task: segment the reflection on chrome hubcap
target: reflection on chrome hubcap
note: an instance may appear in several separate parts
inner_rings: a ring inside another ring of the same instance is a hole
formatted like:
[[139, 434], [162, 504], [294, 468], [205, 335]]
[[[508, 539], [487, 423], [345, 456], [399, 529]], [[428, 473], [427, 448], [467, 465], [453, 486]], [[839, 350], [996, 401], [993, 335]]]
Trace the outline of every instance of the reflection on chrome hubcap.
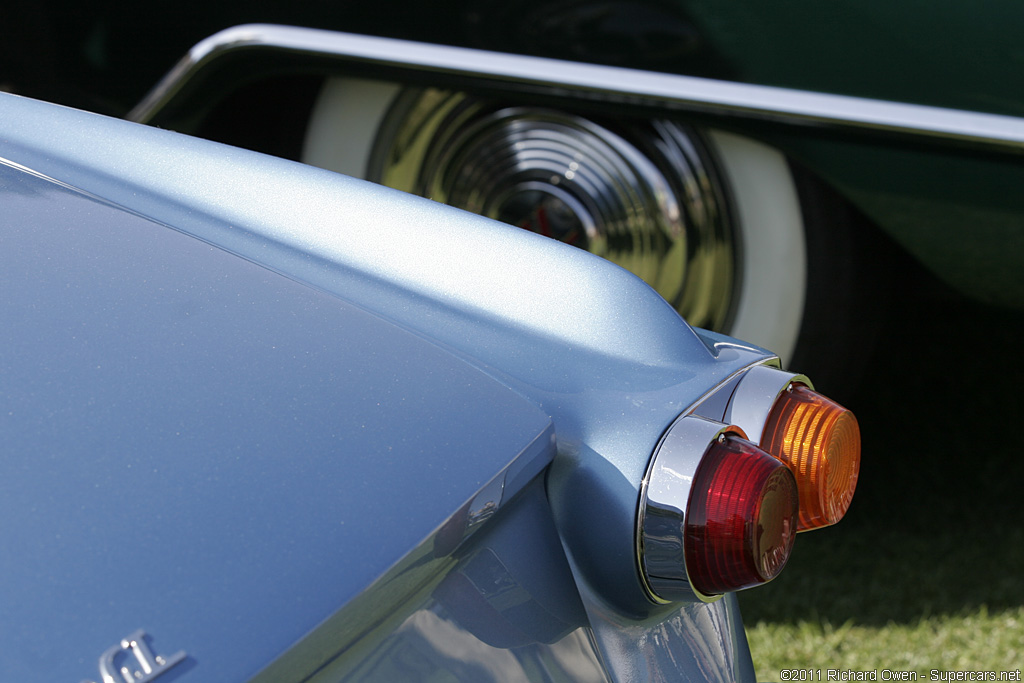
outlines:
[[375, 143], [368, 178], [548, 236], [602, 256], [642, 277], [694, 325], [722, 330], [727, 326], [737, 285], [737, 254], [721, 180], [705, 143], [697, 131], [676, 122], [659, 120], [602, 121], [536, 107], [512, 107], [458, 93], [430, 89], [405, 91], [392, 107]]
[[584, 249], [589, 249], [590, 235], [597, 235], [596, 227], [585, 207], [566, 191], [544, 183], [530, 182], [517, 187], [500, 201], [493, 215], [497, 220], [547, 236]]

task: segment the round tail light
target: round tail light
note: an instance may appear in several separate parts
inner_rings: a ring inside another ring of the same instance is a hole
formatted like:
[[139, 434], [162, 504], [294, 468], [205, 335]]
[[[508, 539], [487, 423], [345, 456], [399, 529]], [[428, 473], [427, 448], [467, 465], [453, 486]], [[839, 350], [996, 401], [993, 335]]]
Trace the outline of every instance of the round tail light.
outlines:
[[860, 460], [860, 433], [857, 421], [852, 412], [813, 390], [807, 377], [761, 365], [749, 369], [739, 382], [721, 419], [742, 428], [752, 441], [787, 465], [794, 474], [800, 493], [798, 531], [807, 531], [836, 523], [844, 516], [852, 500], [858, 479]]
[[796, 481], [788, 468], [750, 442], [734, 436], [727, 436], [712, 445], [698, 468], [690, 494], [685, 529], [686, 566], [690, 581], [703, 594], [719, 594], [751, 587], [771, 580], [782, 570], [791, 552], [795, 538], [798, 497]]
[[746, 439], [741, 429], [689, 414], [675, 422], [662, 441], [650, 465], [642, 494], [639, 524], [639, 552], [643, 578], [651, 597], [657, 601], [712, 599], [721, 594], [753, 586], [772, 580], [782, 569], [791, 553], [796, 531], [798, 508], [798, 490], [793, 474], [786, 465]]
[[766, 421], [761, 440], [761, 447], [788, 465], [796, 476], [800, 492], [799, 530], [804, 531], [834, 524], [844, 516], [852, 500], [859, 473], [860, 455], [860, 435], [858, 423], [852, 412], [801, 384], [792, 384], [776, 401]]

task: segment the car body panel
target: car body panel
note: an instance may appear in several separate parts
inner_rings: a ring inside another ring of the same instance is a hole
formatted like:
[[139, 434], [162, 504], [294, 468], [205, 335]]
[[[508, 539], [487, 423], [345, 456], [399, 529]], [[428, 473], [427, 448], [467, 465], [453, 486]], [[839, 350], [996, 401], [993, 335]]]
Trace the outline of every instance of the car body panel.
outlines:
[[4, 432], [4, 547], [20, 549], [3, 561], [4, 657], [0, 669], [20, 679], [72, 680], [86, 673], [71, 659], [47, 658], [63, 668], [19, 667], [16, 653], [57, 645], [66, 651], [98, 654], [143, 623], [168, 647], [179, 641], [212, 679], [235, 680], [254, 674], [274, 651], [279, 653], [428, 539], [447, 556], [473, 528], [475, 517], [498, 508], [547, 466], [554, 453], [552, 421], [532, 403], [436, 346], [343, 301], [168, 228], [16, 169], [0, 165], [4, 195], [3, 280]]
[[[5, 314], [20, 323], [4, 329], [5, 412], [17, 450], [4, 464], [9, 545], [27, 550], [4, 558], [11, 611], [2, 657], [25, 680], [93, 676], [99, 656], [138, 628], [146, 629], [155, 652], [188, 654], [167, 680], [234, 680], [286, 671], [371, 681], [387, 676], [391, 652], [417, 652], [430, 671], [452, 663], [443, 646], [457, 641], [500, 649], [518, 662], [495, 680], [537, 679], [558, 665], [586, 680], [658, 680], [681, 675], [718, 681], [754, 679], [735, 598], [658, 607], [647, 598], [638, 577], [635, 531], [639, 489], [650, 457], [669, 423], [716, 386], [753, 365], [774, 361], [770, 352], [690, 327], [644, 282], [596, 256], [461, 211], [336, 174], [194, 138], [3, 94], [0, 98], [5, 224]], [[522, 638], [522, 616], [504, 597], [542, 628], [521, 651], [507, 633], [482, 633], [480, 616], [498, 612]], [[509, 570], [508, 591], [466, 591], [500, 568]], [[424, 623], [451, 623], [452, 640], [424, 640]], [[523, 571], [506, 558], [514, 556], [550, 558]], [[361, 450], [373, 459], [332, 457], [338, 448]], [[472, 453], [472, 464], [456, 466], [454, 453]], [[478, 666], [452, 675], [478, 681]], [[537, 540], [523, 552], [521, 534]], [[54, 596], [36, 599], [52, 583]]]
[[692, 19], [702, 37], [732, 69], [734, 79], [784, 87], [1019, 116], [1024, 115], [1020, 92], [1024, 84], [1020, 67], [1024, 58], [1014, 32], [1024, 19], [1020, 6], [1010, 2], [988, 2], [972, 8], [954, 3], [927, 6], [914, 3], [861, 3], [844, 0], [826, 5], [805, 0], [772, 7], [753, 2], [723, 4], [693, 0], [679, 0], [678, 7]]
[[987, 303], [1016, 308], [1024, 307], [1024, 200], [1016, 189], [1024, 180], [1024, 169], [1020, 154], [988, 154], [956, 148], [933, 148], [892, 141], [869, 145], [857, 140], [827, 139], [798, 139], [794, 135], [773, 133], [764, 139], [786, 149], [792, 159], [819, 174], [880, 226], [937, 277], [960, 292]]

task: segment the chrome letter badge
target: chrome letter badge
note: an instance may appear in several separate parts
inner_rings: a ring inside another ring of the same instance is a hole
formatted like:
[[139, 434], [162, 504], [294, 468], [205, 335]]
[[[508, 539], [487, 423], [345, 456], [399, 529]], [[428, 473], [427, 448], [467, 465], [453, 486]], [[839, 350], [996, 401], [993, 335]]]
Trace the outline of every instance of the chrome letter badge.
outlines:
[[[116, 645], [104, 652], [99, 661], [99, 669], [102, 683], [148, 683], [185, 659], [186, 653], [181, 651], [167, 658], [153, 654], [145, 640], [146, 633], [140, 629], [123, 639]], [[134, 666], [130, 663], [134, 656]], [[82, 683], [92, 683], [90, 680]]]

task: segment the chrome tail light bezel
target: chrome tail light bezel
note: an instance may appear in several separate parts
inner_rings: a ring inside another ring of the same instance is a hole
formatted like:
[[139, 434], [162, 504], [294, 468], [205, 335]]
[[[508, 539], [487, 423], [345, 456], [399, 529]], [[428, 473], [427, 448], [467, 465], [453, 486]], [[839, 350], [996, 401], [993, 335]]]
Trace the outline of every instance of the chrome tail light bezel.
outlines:
[[[795, 465], [780, 453], [769, 452], [760, 441], [774, 408], [792, 387], [814, 387], [806, 376], [782, 371], [770, 361], [747, 368], [727, 379], [674, 421], [660, 441], [649, 463], [641, 488], [637, 519], [637, 560], [641, 582], [651, 601], [658, 604], [682, 601], [712, 602], [722, 595], [696, 586], [687, 563], [687, 541], [694, 487], [700, 476], [701, 463], [717, 441], [735, 437], [745, 439], [750, 447], [779, 463], [789, 473], [796, 494], [802, 501], [807, 493], [808, 477], [794, 470]], [[797, 524], [798, 516], [794, 505], [792, 529], [779, 569], [786, 563], [796, 531], [808, 529]], [[775, 574], [722, 592], [729, 592], [774, 579]], [[851, 498], [857, 480], [854, 476], [849, 492]], [[859, 465], [859, 440], [855, 459]]]

